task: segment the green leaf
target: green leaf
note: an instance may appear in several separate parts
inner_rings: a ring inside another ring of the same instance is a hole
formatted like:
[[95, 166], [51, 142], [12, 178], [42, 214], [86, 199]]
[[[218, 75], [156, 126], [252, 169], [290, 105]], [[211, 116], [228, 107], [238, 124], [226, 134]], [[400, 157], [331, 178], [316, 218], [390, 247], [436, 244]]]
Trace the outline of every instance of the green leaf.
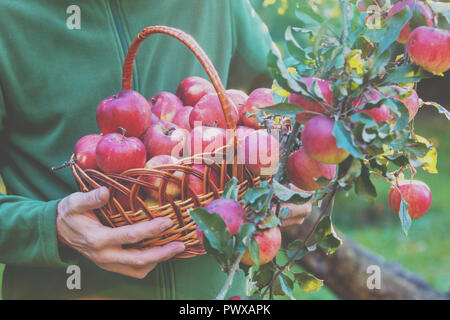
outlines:
[[440, 113], [445, 115], [448, 121], [449, 120], [450, 122], [450, 112], [442, 106], [439, 104], [435, 102], [424, 102], [423, 105], [426, 105], [435, 107], [438, 111]]
[[408, 235], [408, 231], [411, 226], [411, 218], [408, 212], [409, 205], [408, 204], [404, 199], [402, 195], [401, 198], [399, 213], [398, 215], [400, 219], [402, 227], [403, 232], [407, 238]]
[[304, 292], [312, 292], [317, 291], [321, 288], [323, 284], [323, 280], [321, 280], [317, 278], [311, 274], [306, 272], [302, 272], [298, 273], [294, 273], [295, 279], [301, 288]]
[[337, 120], [334, 125], [332, 134], [336, 139], [338, 147], [347, 151], [355, 158], [361, 158], [364, 156], [359, 149], [355, 144], [352, 137], [352, 133], [346, 127], [344, 121], [340, 120]]
[[351, 116], [350, 117], [350, 121], [354, 122], [360, 122], [364, 124], [364, 126], [369, 128], [372, 127], [377, 127], [377, 123], [375, 121], [369, 114], [363, 113], [356, 113]]
[[259, 186], [253, 187], [247, 190], [244, 194], [242, 198], [242, 201], [244, 205], [248, 205], [253, 209], [259, 212], [260, 211], [264, 209], [263, 207], [263, 203], [266, 197], [270, 191], [270, 187], [268, 182], [266, 181], [262, 181]]
[[312, 195], [308, 193], [294, 191], [284, 186], [275, 180], [273, 180], [273, 187], [275, 195], [283, 202], [297, 204], [303, 204], [307, 202], [311, 199]]
[[228, 243], [227, 239], [232, 238], [227, 228], [225, 223], [220, 215], [216, 213], [210, 213], [201, 207], [190, 210], [189, 213], [193, 219], [197, 224], [199, 228], [204, 234], [213, 248], [221, 252], [225, 251], [228, 247]]
[[256, 267], [258, 269], [257, 270], [252, 278], [252, 281], [256, 282], [256, 286], [260, 289], [268, 285], [268, 284], [271, 280], [274, 273], [273, 265], [270, 263]]
[[238, 195], [239, 187], [236, 187], [238, 183], [238, 180], [234, 177], [226, 183], [224, 191], [222, 195], [222, 198], [228, 198], [233, 200], [238, 201]]
[[292, 290], [293, 292], [293, 287], [294, 283], [291, 279], [286, 276], [282, 274], [278, 277], [278, 278], [280, 282], [281, 288], [286, 295], [292, 300], [296, 300], [296, 299], [293, 295]]
[[295, 10], [295, 14], [299, 21], [306, 27], [311, 28], [318, 27], [322, 24], [323, 20], [323, 19], [320, 15], [313, 11], [311, 7], [306, 5], [301, 5]]
[[382, 156], [393, 163], [399, 167], [405, 166], [409, 164], [409, 160], [406, 156], [400, 155], [391, 156], [385, 155], [387, 156]]
[[281, 221], [280, 220], [275, 214], [271, 214], [269, 217], [264, 220], [264, 227], [271, 228], [275, 228], [277, 226], [281, 225]]
[[[348, 184], [352, 183], [352, 181], [360, 176], [362, 167], [361, 162], [361, 161], [355, 158], [351, 157], [348, 158], [351, 160], [351, 164], [345, 172], [344, 176], [338, 180], [339, 185], [343, 187], [347, 185]], [[341, 166], [340, 164], [339, 169], [341, 171]], [[342, 174], [341, 172], [339, 173]]]
[[274, 43], [268, 55], [267, 60], [267, 64], [274, 80], [276, 80], [279, 85], [284, 89], [290, 91], [299, 92], [303, 91], [303, 90], [289, 72], [288, 72], [285, 64], [281, 57], [281, 53]]
[[410, 117], [409, 112], [406, 106], [405, 106], [403, 102], [394, 98], [389, 98], [386, 100], [386, 104], [390, 109], [390, 110], [396, 114], [396, 119], [395, 124], [393, 129], [394, 131], [398, 131], [403, 129], [407, 127], [410, 121]]
[[[294, 261], [298, 261], [300, 260], [308, 253], [316, 250], [316, 246], [305, 247], [303, 241], [299, 239], [297, 239], [289, 244], [287, 247], [286, 252], [288, 258], [292, 258], [295, 255]], [[297, 250], [301, 247], [302, 248], [298, 253]]]
[[370, 179], [370, 175], [369, 170], [366, 165], [362, 165], [361, 175], [355, 180], [355, 190], [356, 194], [361, 195], [363, 195], [371, 201], [375, 200], [377, 196], [376, 188], [373, 184]]
[[291, 117], [303, 111], [303, 108], [296, 104], [280, 103], [275, 105], [259, 109], [260, 111], [277, 115], [282, 116]]
[[429, 78], [433, 77], [433, 74], [426, 71], [421, 67], [414, 65], [409, 64], [398, 67], [383, 80], [383, 84], [411, 83], [419, 81], [423, 79]]
[[286, 207], [282, 207], [284, 208], [281, 208], [280, 212], [280, 216], [283, 218], [286, 218], [289, 214], [292, 211]]
[[251, 236], [253, 232], [255, 232], [256, 228], [254, 224], [250, 223], [245, 223], [240, 227], [238, 232], [236, 236], [235, 234], [236, 239], [235, 250], [233, 251], [241, 253], [246, 250], [246, 246], [244, 242], [247, 237]]
[[330, 216], [325, 216], [319, 223], [315, 232], [315, 234], [318, 244], [323, 248], [327, 249], [327, 254], [331, 254], [335, 252], [335, 251], [342, 243], [342, 239], [340, 239], [336, 233], [332, 224]]
[[387, 24], [386, 31], [385, 29], [384, 35], [379, 44], [378, 51], [378, 55], [380, 55], [394, 43], [397, 39], [401, 31], [408, 21], [412, 18], [412, 13], [408, 6], [405, 6], [402, 10], [393, 15]]
[[255, 238], [251, 238], [248, 249], [249, 249], [250, 255], [253, 261], [256, 265], [259, 265], [260, 258], [259, 251], [259, 247], [258, 243]]

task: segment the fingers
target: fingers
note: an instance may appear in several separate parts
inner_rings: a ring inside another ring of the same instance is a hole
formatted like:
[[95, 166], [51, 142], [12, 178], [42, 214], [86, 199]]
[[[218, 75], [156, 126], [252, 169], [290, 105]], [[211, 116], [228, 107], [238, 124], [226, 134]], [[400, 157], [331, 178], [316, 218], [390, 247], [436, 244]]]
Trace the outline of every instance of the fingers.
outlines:
[[304, 218], [293, 218], [289, 219], [284, 219], [283, 218], [281, 227], [287, 227], [295, 225], [299, 225], [303, 223], [304, 222]]
[[165, 261], [184, 251], [186, 246], [181, 242], [172, 242], [163, 246], [153, 247], [142, 249], [123, 249], [118, 247], [102, 252], [102, 256], [96, 258], [98, 262], [107, 264], [116, 263], [131, 266], [135, 268], [142, 268], [152, 264], [156, 264], [160, 262]]
[[306, 217], [311, 213], [312, 207], [311, 203], [307, 201], [307, 203], [300, 205], [298, 205], [287, 203], [282, 204], [282, 208], [286, 208], [290, 210], [290, 212], [285, 219], [298, 218], [302, 218], [302, 219]]
[[161, 233], [169, 228], [173, 225], [173, 221], [169, 218], [156, 218], [150, 221], [141, 222], [136, 224], [124, 226], [116, 228], [107, 228], [104, 237], [106, 242], [112, 245], [134, 244], [142, 240], [159, 236]]
[[105, 187], [101, 187], [86, 193], [80, 192], [74, 193], [67, 197], [62, 200], [65, 210], [70, 211], [73, 213], [81, 213], [102, 207], [108, 202], [109, 198], [109, 190]]

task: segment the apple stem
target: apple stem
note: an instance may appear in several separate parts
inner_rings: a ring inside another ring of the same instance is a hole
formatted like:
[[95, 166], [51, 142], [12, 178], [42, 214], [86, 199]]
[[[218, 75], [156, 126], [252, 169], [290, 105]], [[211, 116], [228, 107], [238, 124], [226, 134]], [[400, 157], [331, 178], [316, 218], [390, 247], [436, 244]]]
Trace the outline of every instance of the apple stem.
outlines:
[[119, 125], [118, 129], [122, 135], [121, 141], [123, 141], [124, 138], [126, 134], [127, 130], [124, 128], [120, 126]]
[[67, 167], [71, 165], [71, 164], [75, 164], [77, 160], [78, 159], [74, 159], [72, 160], [66, 161], [62, 164], [58, 166], [52, 167], [51, 168], [52, 171], [56, 171]]
[[164, 135], [171, 135], [174, 130], [175, 132], [176, 128], [172, 126], [168, 128], [163, 131]]
[[[237, 257], [233, 263], [231, 267], [226, 280], [222, 288], [216, 298], [216, 300], [224, 300], [226, 295], [231, 287], [232, 286], [232, 282], [236, 272], [239, 268], [239, 264], [246, 251], [244, 249]], [[246, 248], [248, 246], [251, 235], [246, 237], [244, 241], [243, 241]]]

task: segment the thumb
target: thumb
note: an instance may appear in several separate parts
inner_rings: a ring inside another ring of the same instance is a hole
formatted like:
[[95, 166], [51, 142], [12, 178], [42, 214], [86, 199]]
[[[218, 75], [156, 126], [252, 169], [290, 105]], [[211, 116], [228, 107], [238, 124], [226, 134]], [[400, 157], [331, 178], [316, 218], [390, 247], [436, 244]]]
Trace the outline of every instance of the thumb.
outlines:
[[85, 193], [79, 192], [71, 194], [68, 198], [69, 210], [73, 212], [81, 213], [102, 207], [108, 202], [109, 198], [109, 189], [105, 187], [101, 187], [94, 190]]

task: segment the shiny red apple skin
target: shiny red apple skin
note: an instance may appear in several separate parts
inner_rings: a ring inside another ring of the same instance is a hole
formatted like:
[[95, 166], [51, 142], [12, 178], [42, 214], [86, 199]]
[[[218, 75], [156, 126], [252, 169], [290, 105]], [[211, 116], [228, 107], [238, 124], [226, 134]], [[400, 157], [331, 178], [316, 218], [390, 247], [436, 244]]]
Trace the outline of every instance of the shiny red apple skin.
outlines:
[[257, 113], [259, 108], [262, 108], [270, 106], [275, 105], [275, 103], [273, 99], [272, 90], [268, 88], [258, 88], [251, 92], [246, 102], [243, 106], [241, 110], [240, 117], [240, 123], [246, 126], [257, 130], [260, 128], [260, 124], [255, 116], [247, 117], [247, 113], [252, 114]]
[[393, 98], [395, 98], [401, 101], [407, 108], [409, 112], [410, 118], [411, 121], [416, 115], [420, 107], [420, 100], [415, 90], [411, 88], [401, 88], [403, 89], [411, 92], [411, 95], [406, 98], [403, 98], [403, 99], [398, 96], [393, 96]]
[[[259, 247], [259, 265], [263, 265], [271, 261], [275, 257], [279, 250], [281, 246], [281, 232], [279, 227], [275, 227], [261, 231], [257, 231], [257, 233], [254, 237]], [[251, 266], [255, 265], [255, 263], [251, 257], [250, 253], [247, 249], [241, 261], [241, 263]]]
[[183, 151], [185, 140], [188, 135], [188, 131], [179, 127], [172, 123], [162, 120], [157, 123], [150, 125], [144, 136], [144, 142], [149, 158], [159, 155], [170, 155], [174, 157], [180, 157]]
[[414, 220], [418, 219], [422, 217], [427, 213], [430, 208], [432, 199], [432, 195], [430, 190], [428, 186], [424, 183], [420, 181], [414, 180], [406, 180], [399, 182], [398, 190], [394, 186], [390, 188], [389, 197], [389, 202], [390, 206], [394, 212], [398, 215], [400, 209], [401, 195], [403, 198], [409, 205], [408, 210], [410, 217]]
[[187, 148], [187, 152], [189, 155], [193, 155], [212, 152], [226, 145], [226, 131], [222, 128], [199, 126], [194, 128], [190, 133], [188, 139]]
[[[217, 126], [224, 129], [227, 129], [227, 126], [224, 113], [218, 96], [215, 92], [204, 96], [200, 100], [194, 107], [190, 115], [189, 122], [190, 120], [190, 126], [193, 128], [197, 126], [206, 126], [204, 125], [214, 126], [217, 121]], [[234, 124], [235, 125], [237, 124], [239, 119], [238, 110], [233, 102], [230, 98], [230, 106]]]
[[[200, 195], [204, 193], [203, 188], [203, 179], [201, 179], [197, 177], [192, 174], [190, 174], [187, 178], [187, 184], [192, 190], [196, 195]], [[209, 184], [213, 184], [217, 187], [219, 187], [219, 177], [215, 170], [210, 169], [208, 176], [208, 181], [211, 183]], [[206, 166], [202, 164], [195, 164], [190, 167], [202, 173], [204, 173]], [[190, 195], [188, 192], [187, 196], [189, 197]]]
[[307, 191], [313, 191], [321, 189], [324, 187], [313, 180], [322, 177], [331, 180], [334, 178], [336, 171], [336, 166], [332, 165], [324, 164], [310, 158], [302, 148], [289, 155], [287, 163], [287, 169], [290, 182], [300, 189]]
[[195, 76], [193, 76], [185, 79], [180, 83], [177, 89], [176, 94], [184, 103], [186, 105], [191, 106], [195, 106], [202, 97], [208, 94], [216, 92], [212, 84], [207, 80], [203, 78]]
[[241, 123], [241, 119], [244, 106], [249, 97], [244, 91], [240, 90], [232, 89], [230, 89], [226, 91], [227, 96], [232, 100], [236, 107], [238, 111], [238, 116], [239, 122], [237, 123]]
[[172, 122], [175, 115], [179, 110], [183, 109], [184, 105], [182, 101], [178, 97], [172, 93], [168, 92], [161, 92], [151, 98], [150, 101], [152, 105], [151, 111], [161, 120], [165, 121]]
[[[288, 103], [296, 104], [302, 107], [306, 111], [310, 111], [320, 113], [324, 113], [328, 110], [326, 104], [317, 102], [311, 101], [302, 95], [298, 94], [290, 94], [288, 99]], [[316, 82], [324, 98], [326, 103], [332, 106], [335, 103], [330, 81], [328, 81], [313, 77], [305, 77], [300, 80], [307, 86], [308, 90], [310, 89], [314, 82]]]
[[181, 128], [191, 131], [192, 129], [189, 119], [190, 119], [190, 115], [193, 109], [194, 108], [190, 106], [186, 106], [181, 109], [177, 111], [174, 117], [172, 122]]
[[245, 164], [250, 171], [259, 176], [270, 176], [275, 173], [280, 159], [279, 146], [279, 141], [265, 130], [261, 129], [245, 137], [238, 145], [238, 160], [240, 164]]
[[91, 134], [84, 136], [78, 140], [75, 146], [75, 156], [76, 162], [83, 170], [90, 169], [99, 170], [96, 162], [96, 157], [95, 153], [96, 147], [98, 143], [102, 137], [102, 135], [96, 134]]
[[[246, 219], [246, 215], [245, 211], [239, 202], [231, 199], [222, 198], [211, 201], [203, 208], [210, 213], [218, 213], [222, 218], [226, 224], [227, 228], [231, 235], [238, 233], [241, 226], [245, 223]], [[197, 229], [197, 236], [201, 242], [203, 239], [203, 232]]]
[[[358, 110], [357, 113], [365, 113], [371, 116], [377, 124], [378, 124], [384, 121], [389, 121], [391, 117], [390, 109], [387, 105], [383, 104], [379, 107], [366, 110]], [[382, 98], [381, 94], [377, 90], [373, 89], [373, 90], [369, 92], [368, 97], [364, 96], [355, 100], [353, 104], [354, 108], [358, 108], [368, 102], [375, 104]]]
[[98, 107], [96, 115], [98, 126], [103, 134], [114, 133], [121, 132], [119, 128], [120, 127], [126, 130], [126, 136], [133, 137], [140, 137], [146, 130], [150, 124], [152, 114], [150, 105], [144, 97], [136, 91], [130, 90], [125, 90], [103, 100]]
[[103, 136], [101, 140], [98, 143], [96, 149], [96, 162], [101, 171], [108, 173], [120, 173], [133, 168], [143, 168], [146, 161], [146, 152], [145, 147], [141, 140], [135, 137], [127, 137], [117, 133], [110, 133]]
[[334, 125], [334, 121], [324, 116], [316, 116], [307, 122], [301, 134], [301, 139], [304, 151], [308, 154], [308, 156], [317, 161], [327, 164], [338, 164], [343, 161], [348, 157], [349, 153], [345, 150], [337, 147], [337, 143], [335, 138], [332, 133]]
[[[145, 168], [152, 169], [157, 169], [158, 166], [167, 165], [172, 165], [177, 163], [178, 159], [169, 155], [157, 155], [149, 160], [145, 165]], [[174, 199], [180, 196], [181, 192], [180, 185], [175, 182], [168, 182], [166, 188], [165, 194], [173, 198]], [[146, 176], [145, 181], [153, 185], [154, 187], [159, 189], [164, 179], [151, 176]], [[159, 199], [159, 192], [153, 188], [149, 187], [145, 187], [146, 192], [152, 199], [157, 200]], [[182, 178], [183, 173], [177, 171], [172, 174], [177, 177]]]
[[243, 140], [249, 135], [257, 131], [255, 129], [244, 126], [237, 126], [236, 129], [236, 133], [238, 140], [239, 141]]
[[407, 47], [408, 54], [414, 63], [435, 74], [445, 73], [450, 67], [450, 31], [441, 29], [426, 27], [418, 27], [409, 35]]
[[[424, 16], [429, 28], [433, 25], [433, 13], [430, 7], [421, 1], [417, 0], [404, 0], [399, 2], [395, 3], [388, 13], [387, 20], [389, 21], [395, 13], [399, 12], [406, 6], [408, 6], [410, 10], [413, 10], [415, 4], [418, 7], [422, 15]], [[409, 35], [410, 35], [411, 31], [410, 23], [408, 22], [402, 29], [396, 41], [403, 44], [407, 43]]]

